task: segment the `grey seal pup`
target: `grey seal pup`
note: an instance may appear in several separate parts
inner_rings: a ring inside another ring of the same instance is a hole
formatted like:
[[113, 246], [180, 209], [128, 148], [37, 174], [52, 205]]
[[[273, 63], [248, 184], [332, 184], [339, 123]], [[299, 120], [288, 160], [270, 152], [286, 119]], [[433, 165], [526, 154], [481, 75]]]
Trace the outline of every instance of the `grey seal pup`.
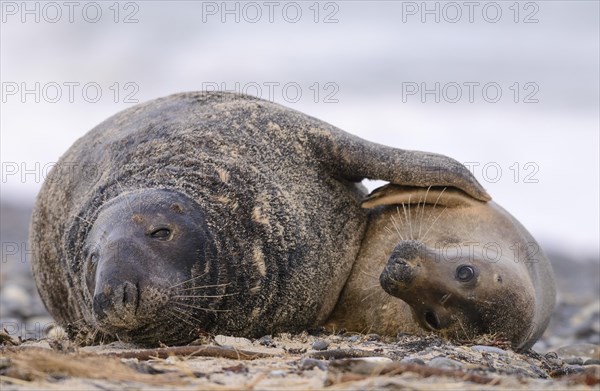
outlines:
[[421, 334], [426, 331], [439, 333], [449, 338], [464, 341], [471, 341], [484, 334], [495, 334], [511, 342], [514, 350], [527, 350], [544, 332], [554, 308], [556, 291], [551, 264], [537, 242], [517, 220], [493, 201], [481, 202], [456, 189], [431, 187], [426, 189], [405, 186], [387, 185], [376, 190], [364, 202], [363, 206], [370, 209], [369, 224], [356, 263], [328, 324], [332, 328], [392, 335], [399, 333]]
[[55, 320], [75, 333], [97, 335], [145, 345], [189, 343], [202, 333], [217, 333], [251, 337], [280, 332], [296, 332], [323, 324], [333, 309], [358, 253], [367, 218], [360, 204], [366, 193], [360, 182], [364, 178], [376, 178], [404, 185], [421, 186], [435, 185], [456, 187], [485, 202], [490, 197], [463, 165], [449, 158], [436, 154], [396, 149], [364, 141], [317, 119], [273, 103], [248, 96], [225, 93], [192, 92], [176, 94], [131, 107], [107, 119], [75, 142], [48, 176], [38, 196], [30, 229], [34, 278], [43, 301]]

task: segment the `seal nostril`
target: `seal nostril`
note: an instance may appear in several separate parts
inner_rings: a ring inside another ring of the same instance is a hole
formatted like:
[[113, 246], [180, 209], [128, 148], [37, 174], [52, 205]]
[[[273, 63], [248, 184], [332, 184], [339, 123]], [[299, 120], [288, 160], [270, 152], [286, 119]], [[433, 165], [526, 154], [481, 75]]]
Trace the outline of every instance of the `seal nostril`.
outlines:
[[135, 308], [137, 307], [139, 298], [139, 293], [138, 284], [127, 281], [123, 285], [123, 294], [122, 301], [124, 305], [131, 305]]
[[407, 261], [405, 259], [401, 258], [394, 258], [394, 262], [396, 265], [403, 266], [407, 266]]
[[425, 314], [425, 320], [429, 326], [436, 330], [438, 330], [440, 325], [439, 320], [437, 316], [434, 312], [428, 311]]

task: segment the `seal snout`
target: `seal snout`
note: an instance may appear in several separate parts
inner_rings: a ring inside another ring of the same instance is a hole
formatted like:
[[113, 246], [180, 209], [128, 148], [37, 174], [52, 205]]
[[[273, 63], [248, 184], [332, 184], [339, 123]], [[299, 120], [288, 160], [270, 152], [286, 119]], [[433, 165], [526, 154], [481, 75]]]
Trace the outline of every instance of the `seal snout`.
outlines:
[[101, 321], [108, 316], [112, 317], [115, 316], [122, 319], [127, 318], [129, 315], [134, 316], [139, 306], [140, 296], [139, 285], [130, 281], [124, 281], [120, 282], [105, 283], [100, 291], [95, 294], [93, 298], [93, 310], [97, 320]]
[[414, 278], [414, 272], [413, 268], [405, 259], [391, 257], [380, 276], [380, 283], [384, 289], [389, 293], [396, 292], [399, 290], [406, 289], [410, 284]]
[[427, 250], [421, 242], [411, 240], [407, 240], [399, 243], [395, 248], [390, 256], [386, 265], [380, 276], [380, 284], [385, 291], [390, 294], [401, 298], [411, 286], [417, 274], [419, 266], [419, 261], [422, 257], [423, 251]]

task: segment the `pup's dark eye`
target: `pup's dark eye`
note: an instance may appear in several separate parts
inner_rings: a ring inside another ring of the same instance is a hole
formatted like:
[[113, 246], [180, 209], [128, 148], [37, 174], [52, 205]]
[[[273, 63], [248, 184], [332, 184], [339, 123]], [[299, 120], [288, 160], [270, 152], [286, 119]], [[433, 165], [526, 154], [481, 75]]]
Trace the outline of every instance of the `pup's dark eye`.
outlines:
[[456, 272], [456, 276], [455, 274], [456, 279], [462, 282], [466, 282], [470, 281], [474, 278], [475, 274], [475, 270], [472, 266], [466, 265], [461, 265], [457, 267]]
[[169, 238], [171, 234], [171, 230], [167, 228], [160, 228], [155, 230], [150, 233], [150, 237], [158, 239], [165, 239]]

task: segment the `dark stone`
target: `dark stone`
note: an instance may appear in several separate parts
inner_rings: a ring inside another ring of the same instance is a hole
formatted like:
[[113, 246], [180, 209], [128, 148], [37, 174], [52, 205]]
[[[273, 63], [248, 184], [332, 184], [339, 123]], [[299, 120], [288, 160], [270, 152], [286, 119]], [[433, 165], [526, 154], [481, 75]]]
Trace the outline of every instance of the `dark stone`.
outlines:
[[276, 345], [272, 339], [271, 335], [267, 335], [262, 337], [258, 340], [259, 344], [268, 347], [276, 347]]
[[329, 344], [330, 343], [324, 340], [316, 340], [312, 345], [312, 349], [322, 351], [320, 350], [325, 350], [328, 348]]

